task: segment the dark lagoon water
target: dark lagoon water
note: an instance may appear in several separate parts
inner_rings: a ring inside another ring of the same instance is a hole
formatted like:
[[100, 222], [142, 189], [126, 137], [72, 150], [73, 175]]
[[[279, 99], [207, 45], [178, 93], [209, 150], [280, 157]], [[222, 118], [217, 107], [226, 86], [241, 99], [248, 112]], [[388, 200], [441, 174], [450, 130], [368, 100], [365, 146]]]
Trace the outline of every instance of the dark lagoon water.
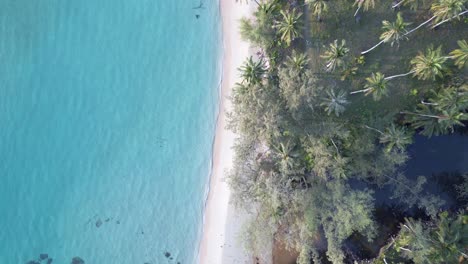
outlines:
[[457, 172], [464, 173], [468, 172], [468, 136], [453, 134], [454, 135], [438, 136], [430, 138], [419, 135], [415, 136], [415, 141], [408, 149], [410, 159], [405, 168], [404, 171], [407, 176], [412, 177], [421, 175], [428, 176], [445, 172]]

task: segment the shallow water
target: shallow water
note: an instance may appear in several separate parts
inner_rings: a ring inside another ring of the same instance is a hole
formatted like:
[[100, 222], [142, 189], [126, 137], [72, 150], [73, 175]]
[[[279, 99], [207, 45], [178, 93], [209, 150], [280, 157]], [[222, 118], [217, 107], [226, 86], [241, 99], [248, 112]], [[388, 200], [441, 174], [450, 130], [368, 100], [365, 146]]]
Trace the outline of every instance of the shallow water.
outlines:
[[[73, 256], [79, 256], [88, 263], [196, 263], [203, 207], [210, 168], [217, 103], [219, 76], [220, 26], [217, 0], [204, 1], [205, 9], [193, 10], [199, 1], [101, 0], [64, 1], [60, 0], [0, 0], [0, 121], [0, 178], [0, 227], [0, 263], [24, 263], [46, 253], [57, 263], [70, 263]], [[168, 250], [173, 260], [163, 256]]]

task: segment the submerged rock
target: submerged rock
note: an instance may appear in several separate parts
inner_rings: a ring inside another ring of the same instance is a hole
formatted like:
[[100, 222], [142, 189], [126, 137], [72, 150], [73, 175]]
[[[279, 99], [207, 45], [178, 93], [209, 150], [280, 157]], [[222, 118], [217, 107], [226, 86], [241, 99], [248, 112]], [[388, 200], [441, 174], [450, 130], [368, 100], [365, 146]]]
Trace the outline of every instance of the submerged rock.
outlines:
[[51, 264], [53, 261], [53, 259], [51, 258], [49, 258], [46, 263], [47, 264]]
[[79, 257], [74, 257], [72, 260], [71, 264], [85, 264], [84, 260]]
[[166, 251], [164, 254], [164, 255], [166, 258], [170, 258], [171, 256], [171, 254], [170, 253]]
[[101, 219], [98, 219], [95, 224], [98, 229], [102, 224], [102, 223]]
[[44, 260], [48, 258], [48, 254], [44, 253], [43, 253], [39, 255], [39, 259], [42, 260]]

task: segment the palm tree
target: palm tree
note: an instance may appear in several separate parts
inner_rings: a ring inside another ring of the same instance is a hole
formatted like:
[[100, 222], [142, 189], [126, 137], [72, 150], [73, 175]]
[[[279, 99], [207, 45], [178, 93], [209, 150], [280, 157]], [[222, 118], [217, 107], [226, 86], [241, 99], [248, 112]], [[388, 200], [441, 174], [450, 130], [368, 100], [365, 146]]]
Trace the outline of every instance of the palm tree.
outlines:
[[381, 45], [381, 44], [390, 42], [392, 47], [396, 42], [398, 46], [399, 45], [399, 41], [408, 37], [405, 36], [406, 31], [406, 27], [412, 23], [405, 23], [402, 17], [401, 12], [398, 12], [396, 21], [392, 23], [388, 21], [383, 21], [382, 24], [383, 24], [382, 28], [384, 31], [381, 35], [380, 37], [381, 41], [371, 48], [365, 51], [361, 52], [361, 56], [371, 51]]
[[458, 49], [453, 50], [450, 54], [453, 59], [455, 59], [455, 66], [456, 64], [459, 68], [463, 68], [466, 65], [468, 65], [468, 44], [466, 40], [460, 40], [456, 42], [460, 48]]
[[301, 73], [306, 69], [309, 62], [309, 60], [306, 54], [304, 53], [298, 53], [295, 51], [293, 51], [291, 56], [288, 56], [286, 61], [285, 63], [288, 68], [296, 70], [296, 71]]
[[242, 82], [242, 83], [247, 82], [248, 85], [252, 85], [257, 84], [261, 82], [267, 70], [264, 62], [263, 59], [258, 60], [260, 61], [254, 62], [252, 56], [248, 58], [238, 70], [241, 72]]
[[309, 5], [312, 9], [312, 14], [317, 16], [318, 20], [320, 20], [323, 14], [327, 13], [328, 11], [329, 10], [327, 1], [323, 0], [306, 0], [305, 3]]
[[398, 46], [399, 45], [399, 41], [406, 38], [404, 34], [405, 33], [407, 32], [406, 27], [412, 23], [410, 23], [404, 22], [404, 21], [400, 11], [399, 13], [398, 11], [396, 21], [392, 23], [388, 21], [382, 21], [383, 25], [382, 27], [384, 31], [381, 35], [380, 38], [382, 40], [386, 43], [390, 42], [391, 46], [393, 46], [395, 42]]
[[431, 79], [435, 80], [436, 77], [443, 77], [446, 67], [444, 64], [444, 62], [451, 57], [441, 56], [441, 46], [434, 50], [431, 46], [426, 50], [426, 55], [420, 52], [417, 56], [410, 61], [412, 66], [411, 71], [401, 74], [390, 76], [385, 78], [385, 80], [390, 80], [399, 77], [408, 76], [406, 75], [415, 74], [412, 76], [417, 76], [419, 80], [424, 80]]
[[435, 232], [432, 232], [432, 240], [431, 238], [432, 245], [429, 257], [432, 263], [455, 263], [459, 261], [464, 258], [468, 259], [468, 254], [462, 252], [465, 250], [468, 243], [468, 237], [466, 234], [468, 229], [466, 221], [467, 219], [467, 214], [462, 211], [456, 218], [450, 219], [447, 212], [440, 213]]
[[452, 109], [460, 111], [463, 111], [468, 108], [468, 93], [461, 91], [457, 88], [453, 87], [442, 89], [442, 90], [436, 94], [435, 98], [430, 100], [435, 107], [441, 111], [448, 111]]
[[362, 7], [364, 7], [364, 10], [367, 11], [371, 8], [374, 8], [375, 4], [375, 0], [356, 0], [354, 5], [357, 5], [358, 7], [355, 13], [354, 12], [354, 16], [356, 16], [361, 8]]
[[468, 10], [461, 11], [464, 9], [464, 4], [466, 0], [439, 0], [431, 5], [431, 9], [433, 16], [405, 34], [405, 36], [415, 31], [425, 25], [434, 20], [436, 24], [431, 27], [434, 28], [442, 24], [455, 18], [458, 18], [464, 14], [468, 13]]
[[329, 116], [333, 111], [337, 117], [346, 110], [345, 109], [345, 108], [349, 103], [346, 97], [346, 93], [344, 91], [340, 91], [337, 93], [332, 89], [325, 92], [327, 93], [327, 97], [323, 99], [323, 101], [321, 104]]
[[276, 25], [281, 36], [281, 40], [283, 40], [289, 46], [293, 40], [301, 36], [302, 24], [302, 12], [295, 13], [297, 12], [294, 8], [291, 12], [289, 12], [282, 10], [281, 11], [282, 18], [278, 24]]
[[436, 16], [434, 23], [437, 23], [444, 20], [451, 19], [458, 16], [460, 12], [465, 9], [464, 5], [466, 1], [464, 0], [440, 0], [432, 4], [431, 9], [432, 12], [434, 16]]
[[399, 150], [404, 150], [406, 146], [411, 144], [413, 141], [413, 137], [412, 133], [408, 131], [405, 127], [398, 127], [393, 124], [392, 122], [391, 126], [386, 129], [380, 137], [380, 143], [387, 144], [386, 149], [385, 147], [386, 152], [390, 152], [393, 148], [397, 148]]
[[346, 41], [344, 40], [341, 41], [341, 45], [340, 43], [339, 45], [337, 40], [336, 40], [332, 43], [330, 43], [328, 48], [323, 55], [320, 56], [325, 59], [326, 59], [326, 67], [327, 71], [334, 71], [336, 67], [338, 67], [345, 68], [346, 64], [344, 59], [349, 52], [349, 50], [346, 46]]
[[445, 134], [449, 132], [453, 132], [455, 126], [464, 126], [463, 121], [468, 120], [468, 114], [461, 112], [456, 109], [450, 109], [444, 110], [439, 112], [434, 108], [428, 105], [422, 104], [413, 112], [400, 112], [408, 116], [406, 120], [416, 129], [422, 128], [421, 134], [430, 137], [433, 135], [438, 135]]
[[379, 101], [384, 95], [385, 97], [388, 93], [387, 84], [387, 80], [383, 74], [379, 72], [375, 73], [372, 73], [371, 77], [366, 78], [367, 83], [366, 83], [364, 87], [366, 89], [351, 92], [350, 94], [363, 93], [367, 96], [367, 95], [372, 94], [374, 100]]
[[288, 140], [285, 143], [281, 142], [277, 145], [273, 145], [273, 149], [276, 155], [280, 162], [279, 163], [283, 172], [288, 172], [292, 168], [293, 168], [295, 163], [295, 159], [299, 157], [299, 153], [296, 150], [296, 146]]
[[441, 45], [436, 50], [431, 47], [427, 48], [426, 55], [420, 52], [416, 57], [411, 60], [412, 67], [412, 71], [414, 71], [414, 76], [416, 76], [420, 79], [425, 80], [430, 79], [435, 80], [436, 76], [442, 77], [446, 67], [444, 63], [448, 58], [441, 55]]

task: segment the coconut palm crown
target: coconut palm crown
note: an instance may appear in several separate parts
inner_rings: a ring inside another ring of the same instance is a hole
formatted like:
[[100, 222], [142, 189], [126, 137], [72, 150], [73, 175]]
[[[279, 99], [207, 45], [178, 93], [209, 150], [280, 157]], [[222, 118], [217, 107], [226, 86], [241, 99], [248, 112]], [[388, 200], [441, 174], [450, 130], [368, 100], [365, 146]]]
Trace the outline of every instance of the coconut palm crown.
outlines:
[[312, 9], [312, 13], [320, 19], [321, 18], [323, 14], [327, 13], [329, 9], [328, 4], [325, 0], [305, 0], [305, 3], [309, 5]]
[[306, 54], [304, 53], [298, 53], [295, 51], [293, 51], [291, 55], [292, 56], [288, 56], [286, 61], [285, 64], [287, 67], [295, 70], [300, 73], [301, 73], [306, 69], [309, 62], [309, 60]]
[[336, 116], [338, 116], [344, 112], [346, 107], [349, 103], [349, 102], [346, 97], [346, 92], [342, 91], [337, 92], [337, 93], [332, 89], [325, 92], [327, 93], [327, 97], [323, 99], [323, 101], [321, 105], [323, 106], [325, 110], [329, 115], [334, 112]]
[[334, 71], [337, 67], [344, 68], [345, 68], [346, 65], [345, 60], [346, 55], [349, 53], [349, 48], [346, 47], [346, 41], [344, 40], [341, 41], [341, 44], [338, 43], [338, 40], [336, 40], [332, 43], [330, 43], [328, 48], [325, 52], [325, 53], [320, 56], [326, 60], [326, 70], [329, 71]]
[[384, 96], [388, 95], [387, 82], [388, 82], [383, 74], [379, 72], [375, 73], [372, 73], [372, 75], [366, 79], [367, 82], [364, 87], [367, 90], [365, 94], [366, 95], [372, 94], [374, 100], [378, 101], [379, 100]]
[[461, 11], [465, 9], [464, 4], [465, 6], [466, 0], [439, 0], [432, 4], [431, 9], [432, 12], [435, 17], [434, 21], [433, 21], [435, 24], [441, 21], [457, 16]]
[[302, 13], [298, 12], [294, 9], [289, 12], [281, 10], [282, 19], [278, 23], [276, 26], [280, 35], [281, 40], [285, 42], [289, 46], [293, 40], [301, 36], [301, 30], [303, 26], [301, 16], [302, 18]]
[[435, 80], [436, 77], [443, 77], [446, 67], [444, 64], [447, 59], [448, 58], [441, 55], [441, 45], [436, 50], [431, 47], [428, 48], [425, 54], [420, 52], [416, 57], [411, 60], [412, 69], [413, 73], [417, 78], [422, 80], [426, 80], [430, 79]]
[[259, 61], [255, 62], [253, 60], [252, 56], [248, 58], [238, 70], [241, 72], [242, 81], [243, 83], [245, 82], [250, 85], [257, 84], [261, 82], [263, 78], [263, 77], [267, 70], [266, 69], [265, 63], [262, 58]]
[[467, 65], [468, 65], [468, 44], [466, 40], [460, 40], [456, 42], [458, 44], [460, 48], [458, 49], [453, 50], [450, 54], [455, 61], [455, 65], [456, 65], [460, 68], [462, 68]]
[[403, 150], [409, 145], [413, 142], [413, 134], [408, 131], [405, 127], [398, 127], [396, 126], [392, 123], [390, 127], [388, 127], [380, 137], [380, 143], [386, 144], [385, 152], [389, 152], [393, 149]]
[[408, 39], [405, 35], [406, 31], [406, 27], [412, 23], [410, 23], [404, 22], [401, 12], [397, 12], [397, 18], [395, 22], [383, 21], [382, 24], [383, 24], [382, 29], [385, 31], [381, 34], [380, 39], [382, 40], [386, 43], [390, 42], [390, 43], [392, 47], [395, 43], [399, 46], [399, 41], [403, 39]]

